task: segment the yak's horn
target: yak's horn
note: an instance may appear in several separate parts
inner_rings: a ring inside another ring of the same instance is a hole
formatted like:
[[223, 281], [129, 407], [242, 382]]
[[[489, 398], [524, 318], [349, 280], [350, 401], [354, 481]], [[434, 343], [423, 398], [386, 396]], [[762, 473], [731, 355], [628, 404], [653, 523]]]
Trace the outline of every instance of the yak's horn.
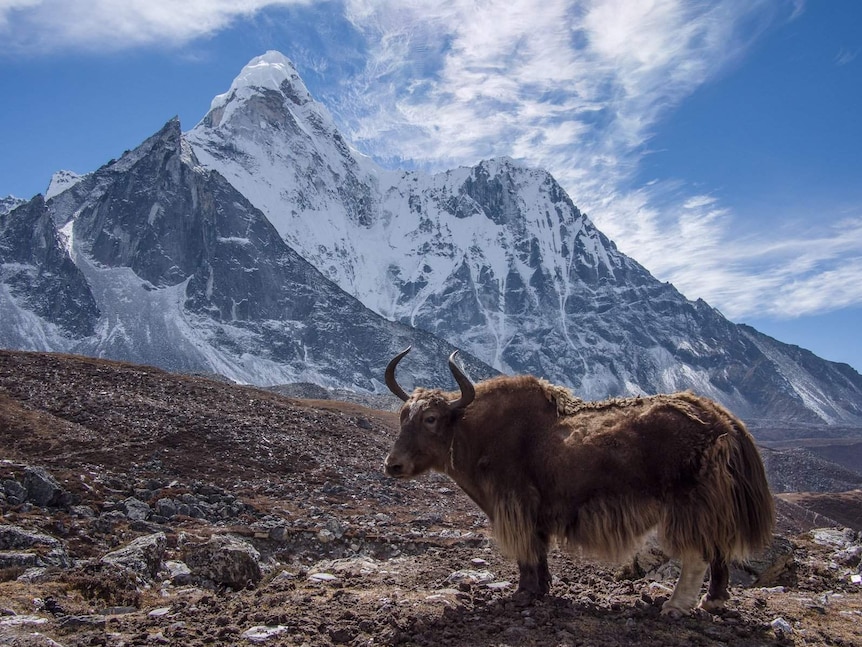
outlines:
[[407, 401], [409, 397], [396, 381], [395, 376], [395, 370], [397, 365], [402, 358], [411, 351], [412, 346], [408, 346], [406, 349], [394, 357], [389, 363], [385, 371], [385, 383], [392, 393], [398, 397], [403, 401]]
[[451, 409], [455, 410], [462, 409], [469, 405], [475, 399], [475, 390], [474, 386], [468, 378], [455, 363], [454, 359], [458, 351], [456, 350], [449, 356], [449, 366], [451, 371], [461, 390], [461, 397], [449, 405]]

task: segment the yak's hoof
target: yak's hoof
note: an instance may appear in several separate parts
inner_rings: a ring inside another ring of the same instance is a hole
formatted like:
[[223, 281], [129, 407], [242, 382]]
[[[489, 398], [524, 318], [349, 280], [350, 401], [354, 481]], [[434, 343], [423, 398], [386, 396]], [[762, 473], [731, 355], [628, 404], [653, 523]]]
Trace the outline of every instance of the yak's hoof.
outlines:
[[542, 593], [525, 589], [518, 589], [512, 596], [512, 600], [516, 606], [523, 607], [529, 606], [535, 601], [543, 596]]
[[699, 606], [703, 610], [713, 614], [719, 613], [724, 610], [727, 599], [725, 598], [711, 598], [706, 594], [702, 599]]
[[669, 618], [673, 620], [679, 620], [690, 613], [691, 609], [687, 608], [683, 608], [674, 603], [670, 599], [662, 604], [661, 615]]

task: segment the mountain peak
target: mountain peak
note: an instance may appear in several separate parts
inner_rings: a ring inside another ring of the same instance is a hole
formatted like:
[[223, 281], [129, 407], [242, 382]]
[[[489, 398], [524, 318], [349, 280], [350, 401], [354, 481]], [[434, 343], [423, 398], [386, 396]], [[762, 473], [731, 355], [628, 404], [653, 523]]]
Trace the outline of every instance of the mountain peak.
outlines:
[[210, 113], [217, 112], [237, 96], [257, 94], [268, 90], [278, 92], [295, 104], [303, 105], [313, 100], [311, 96], [293, 64], [287, 57], [275, 50], [271, 50], [254, 58], [244, 66], [232, 83], [228, 91], [215, 97], [211, 104]]
[[233, 83], [233, 87], [249, 86], [280, 90], [284, 81], [297, 82], [302, 83], [294, 65], [287, 57], [275, 50], [269, 50], [265, 54], [253, 58], [241, 71]]

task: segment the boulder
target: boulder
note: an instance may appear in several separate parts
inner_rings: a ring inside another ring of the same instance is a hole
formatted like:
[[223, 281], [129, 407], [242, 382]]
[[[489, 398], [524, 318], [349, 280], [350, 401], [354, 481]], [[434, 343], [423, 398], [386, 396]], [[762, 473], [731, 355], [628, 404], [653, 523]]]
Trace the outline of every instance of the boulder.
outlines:
[[34, 566], [57, 566], [66, 567], [70, 565], [71, 561], [61, 541], [53, 537], [9, 524], [0, 524], [0, 551], [7, 555], [4, 559], [12, 561], [19, 561], [23, 559], [22, 552], [28, 552], [36, 557], [26, 559], [28, 566], [32, 560]]
[[229, 586], [234, 589], [241, 589], [251, 585], [256, 585], [262, 578], [259, 553], [250, 543], [240, 538], [228, 535], [215, 535], [203, 544], [186, 544], [185, 549], [185, 562], [191, 570], [193, 576], [209, 580], [219, 585]]
[[175, 585], [182, 585], [189, 584], [191, 580], [191, 569], [182, 561], [169, 560], [165, 562], [165, 568], [168, 572], [171, 583]]
[[117, 566], [130, 570], [148, 579], [153, 578], [160, 569], [167, 544], [166, 536], [162, 531], [148, 535], [139, 537], [124, 547], [104, 555], [100, 560], [102, 564]]
[[27, 490], [19, 481], [12, 479], [7, 479], [2, 482], [2, 489], [7, 501], [10, 505], [17, 505], [26, 501], [27, 497]]
[[26, 500], [41, 508], [50, 505], [60, 506], [70, 504], [71, 497], [47, 471], [40, 467], [26, 467], [23, 485], [27, 492]]
[[129, 497], [122, 502], [120, 507], [127, 518], [134, 521], [145, 521], [149, 516], [151, 512], [150, 506], [146, 503], [134, 497]]

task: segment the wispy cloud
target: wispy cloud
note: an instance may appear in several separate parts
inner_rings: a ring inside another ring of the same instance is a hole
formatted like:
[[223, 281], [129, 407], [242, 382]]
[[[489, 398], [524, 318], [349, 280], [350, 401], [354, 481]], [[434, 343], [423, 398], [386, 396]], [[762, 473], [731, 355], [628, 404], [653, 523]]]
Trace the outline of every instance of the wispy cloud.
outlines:
[[669, 281], [689, 297], [701, 297], [732, 319], [741, 320], [752, 316], [786, 318], [825, 312], [862, 303], [862, 206], [828, 227], [816, 222], [801, 227], [803, 220], [789, 217], [795, 225], [779, 231], [744, 233], [734, 213], [711, 196], [684, 196], [678, 184], [657, 182], [628, 193], [615, 202], [626, 219], [612, 218], [602, 224], [603, 231], [617, 241], [622, 251], [635, 257], [660, 279]]
[[842, 47], [839, 51], [835, 58], [835, 62], [837, 65], [842, 66], [850, 63], [856, 59], [860, 52], [859, 48], [855, 50], [851, 50]]

